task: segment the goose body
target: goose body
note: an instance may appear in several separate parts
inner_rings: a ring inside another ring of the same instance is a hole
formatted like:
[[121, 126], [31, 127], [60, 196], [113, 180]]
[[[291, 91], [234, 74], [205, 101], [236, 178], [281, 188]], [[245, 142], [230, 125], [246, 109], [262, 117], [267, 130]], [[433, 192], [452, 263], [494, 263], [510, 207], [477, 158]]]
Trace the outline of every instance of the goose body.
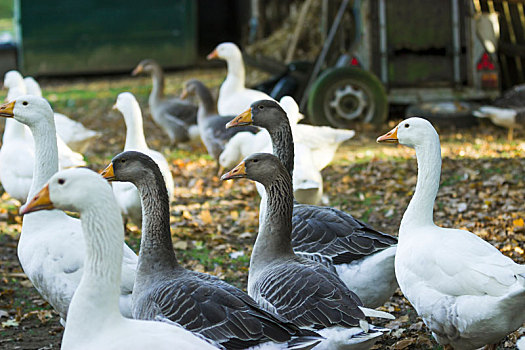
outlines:
[[493, 101], [491, 105], [486, 106], [482, 106], [477, 110], [473, 112], [473, 115], [480, 118], [488, 118], [496, 125], [509, 129], [508, 134], [508, 139], [509, 141], [513, 139], [513, 131], [515, 128], [522, 129], [525, 127], [525, 84], [520, 84], [506, 91], [498, 98]]
[[[296, 254], [322, 263], [330, 269], [337, 272], [350, 290], [361, 293], [359, 297], [365, 306], [374, 308], [381, 305], [390, 298], [397, 288], [397, 284], [394, 269], [394, 261], [397, 239], [374, 229], [370, 226], [354, 218], [349, 214], [334, 208], [300, 204], [295, 204], [293, 210], [291, 240]], [[229, 126], [252, 124], [266, 129], [270, 133], [274, 151], [289, 172], [293, 174], [294, 144], [292, 131], [285, 111], [274, 101], [264, 100], [253, 103], [250, 109], [232, 121]], [[266, 216], [266, 208], [261, 200], [260, 217]]]
[[218, 114], [216, 106], [210, 91], [202, 82], [194, 79], [185, 82], [183, 93], [184, 99], [187, 96], [196, 96], [198, 101], [197, 123], [201, 139], [207, 150], [209, 155], [219, 162], [219, 157], [229, 140], [238, 133], [243, 132], [254, 134], [258, 132], [257, 128], [249, 126], [239, 128], [238, 130], [234, 129], [226, 129], [225, 125], [235, 117], [234, 115], [228, 116], [222, 116]]
[[[83, 263], [85, 255], [85, 246], [82, 236], [82, 228], [79, 220], [57, 210], [53, 210], [34, 214], [23, 218], [22, 229], [18, 245], [18, 256], [23, 270], [35, 287], [60, 315], [65, 320], [68, 312], [68, 308], [75, 289], [78, 285], [83, 271]], [[16, 121], [28, 125], [33, 135], [35, 144], [35, 157], [32, 183], [29, 192], [28, 199], [32, 198], [38, 189], [44, 185], [54, 173], [58, 171], [58, 159], [56, 137], [52, 110], [47, 101], [40, 97], [24, 95], [7, 104], [0, 106], [2, 116], [13, 115]], [[121, 310], [124, 315], [130, 316], [131, 296], [137, 261], [137, 257], [129, 247], [123, 244], [124, 259], [122, 265], [122, 277], [120, 302]]]
[[217, 104], [218, 113], [221, 115], [237, 115], [245, 110], [255, 101], [262, 99], [272, 99], [270, 96], [263, 92], [245, 87], [245, 69], [241, 52], [235, 43], [226, 42], [218, 45], [207, 57], [209, 59], [219, 58], [225, 60], [227, 64], [227, 76], [220, 88]]
[[[126, 349], [142, 349], [150, 347], [157, 349], [216, 349], [212, 345], [190, 332], [169, 323], [134, 320], [124, 318], [119, 311], [120, 283], [122, 258], [122, 246], [124, 242], [124, 232], [121, 215], [109, 185], [101, 176], [87, 169], [71, 169], [57, 173], [51, 177], [47, 186], [43, 188], [23, 212], [54, 207], [81, 212], [86, 254], [82, 263], [85, 268], [70, 304], [67, 323], [65, 327], [61, 348], [65, 350], [72, 349], [76, 350], [101, 349], [109, 350]], [[26, 215], [29, 218], [40, 213]]]
[[[151, 157], [157, 164], [161, 170], [165, 182], [169, 197], [172, 197], [174, 190], [174, 183], [171, 171], [168, 163], [166, 159], [160, 152], [150, 149], [147, 144], [144, 136], [142, 115], [140, 107], [133, 94], [127, 92], [120, 93], [113, 108], [120, 110], [125, 120], [126, 128], [126, 140], [124, 148], [125, 151], [132, 150], [139, 151]], [[115, 182], [113, 185], [114, 194], [121, 209], [123, 216], [128, 217], [135, 223], [140, 226], [142, 222], [142, 214], [140, 197], [137, 189], [133, 184], [126, 182]]]
[[525, 350], [525, 337], [521, 337], [517, 342], [517, 346], [518, 350]]
[[123, 152], [114, 158], [103, 174], [110, 179], [120, 181], [130, 181], [136, 185], [140, 193], [143, 205], [144, 217], [138, 268], [133, 294], [133, 316], [138, 319], [151, 320], [162, 317], [177, 323], [189, 330], [200, 334], [229, 349], [243, 349], [263, 344], [273, 344], [274, 349], [287, 348], [289, 340], [305, 349], [319, 343], [320, 337], [312, 332], [300, 330], [283, 319], [261, 309], [254, 300], [242, 291], [211, 275], [186, 270], [178, 264], [172, 245], [169, 221], [169, 203], [162, 177], [156, 164], [147, 156], [138, 152]]
[[[245, 177], [261, 183], [265, 187], [267, 200], [266, 215], [261, 216], [258, 233], [251, 257], [248, 281], [248, 293], [263, 307], [280, 315], [298, 326], [319, 329], [329, 329], [335, 333], [343, 332], [343, 336], [332, 339], [330, 349], [348, 349], [361, 348], [360, 343], [366, 342], [371, 347], [381, 332], [369, 331], [370, 327], [365, 319], [365, 313], [370, 310], [363, 308], [358, 296], [348, 289], [338, 276], [323, 265], [315, 261], [297, 256], [292, 249], [291, 238], [293, 202], [292, 181], [289, 173], [274, 155], [263, 153], [256, 153], [247, 158], [235, 168], [223, 176], [222, 180]], [[354, 336], [362, 333], [367, 333], [357, 340]], [[391, 318], [388, 314], [383, 316]]]
[[134, 75], [145, 72], [150, 73], [152, 78], [152, 90], [149, 97], [149, 106], [151, 115], [155, 123], [164, 130], [171, 140], [172, 144], [176, 144], [186, 142], [198, 138], [198, 130], [196, 124], [197, 107], [189, 102], [173, 97], [167, 98], [164, 93], [164, 74], [160, 65], [155, 60], [147, 59], [140, 62], [131, 74]]
[[[79, 153], [84, 153], [91, 143], [96, 139], [101, 136], [100, 133], [86, 128], [79, 122], [75, 121], [63, 114], [54, 112], [54, 116], [57, 134], [67, 145], [69, 147]], [[42, 92], [39, 83], [32, 77], [25, 77], [24, 82], [27, 92], [27, 94], [42, 97]]]
[[518, 265], [487, 242], [472, 233], [465, 230], [437, 227], [433, 221], [433, 211], [434, 201], [438, 191], [441, 169], [441, 158], [439, 136], [428, 121], [418, 118], [410, 118], [402, 122], [390, 132], [378, 138], [378, 142], [398, 142], [404, 145], [415, 148], [418, 165], [418, 176], [416, 189], [408, 207], [403, 216], [399, 231], [399, 242], [395, 263], [396, 275], [402, 292], [411, 303], [439, 343], [459, 349], [475, 349], [488, 344], [495, 344], [508, 334], [517, 329], [525, 322], [525, 265]]

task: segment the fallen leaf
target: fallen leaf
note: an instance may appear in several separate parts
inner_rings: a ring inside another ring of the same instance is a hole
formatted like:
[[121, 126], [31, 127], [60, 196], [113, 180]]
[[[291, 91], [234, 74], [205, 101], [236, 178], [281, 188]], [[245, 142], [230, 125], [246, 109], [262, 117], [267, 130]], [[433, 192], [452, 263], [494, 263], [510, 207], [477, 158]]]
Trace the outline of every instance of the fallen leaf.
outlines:
[[174, 243], [173, 246], [175, 249], [184, 250], [186, 250], [188, 247], [188, 243], [185, 241], [178, 241]]
[[392, 349], [399, 350], [404, 349], [413, 344], [416, 342], [416, 339], [412, 338], [407, 338], [409, 339], [404, 339], [397, 342], [392, 346]]
[[18, 322], [14, 319], [10, 319], [8, 320], [1, 323], [1, 324], [3, 328], [15, 327], [19, 326], [19, 322]]
[[200, 214], [200, 218], [205, 225], [209, 225], [212, 224], [213, 220], [213, 219], [209, 210], [202, 210]]
[[30, 288], [34, 286], [33, 285], [30, 280], [25, 280], [20, 282], [20, 285], [26, 288]]

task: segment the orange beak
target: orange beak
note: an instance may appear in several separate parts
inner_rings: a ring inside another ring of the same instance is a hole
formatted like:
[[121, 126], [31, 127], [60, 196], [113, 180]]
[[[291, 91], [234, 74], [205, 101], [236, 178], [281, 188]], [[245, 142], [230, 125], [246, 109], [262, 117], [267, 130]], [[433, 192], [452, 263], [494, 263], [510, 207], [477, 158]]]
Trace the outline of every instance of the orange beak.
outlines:
[[246, 177], [246, 170], [244, 161], [240, 162], [235, 168], [221, 176], [221, 180], [226, 180]]
[[47, 210], [54, 209], [54, 206], [50, 199], [49, 192], [49, 185], [46, 185], [36, 194], [30, 202], [21, 208], [20, 213], [22, 215], [33, 212], [43, 210]]
[[138, 65], [132, 72], [131, 74], [132, 76], [136, 76], [137, 75], [143, 71], [143, 67], [142, 65]]
[[113, 163], [110, 163], [105, 169], [100, 172], [100, 175], [104, 178], [109, 181], [114, 180], [115, 178], [113, 167]]
[[376, 141], [379, 143], [383, 142], [384, 143], [398, 143], [397, 133], [398, 129], [397, 125], [396, 127], [387, 133], [379, 137], [378, 137]]
[[186, 89], [184, 88], [180, 96], [180, 99], [184, 99], [183, 100], [187, 98], [188, 97], [188, 93]]
[[219, 58], [219, 56], [217, 51], [216, 49], [211, 52], [211, 53], [207, 55], [207, 60], [210, 60]]
[[14, 108], [16, 100], [0, 105], [0, 117], [13, 118], [14, 116]]
[[249, 109], [245, 111], [226, 124], [225, 127], [226, 129], [237, 126], [252, 125], [253, 121], [252, 119], [251, 108], [249, 108]]

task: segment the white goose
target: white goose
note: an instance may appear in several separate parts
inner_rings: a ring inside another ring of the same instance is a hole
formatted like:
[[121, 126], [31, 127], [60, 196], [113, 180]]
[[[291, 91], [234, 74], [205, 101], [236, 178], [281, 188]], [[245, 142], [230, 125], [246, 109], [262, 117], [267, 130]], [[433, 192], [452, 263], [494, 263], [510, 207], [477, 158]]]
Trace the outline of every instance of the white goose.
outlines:
[[[85, 248], [80, 220], [71, 217], [60, 211], [54, 210], [31, 215], [24, 218], [18, 246], [18, 257], [23, 270], [44, 299], [48, 301], [65, 321], [70, 301], [82, 275], [85, 252]], [[17, 121], [29, 126], [34, 137], [35, 147], [34, 175], [28, 197], [30, 200], [58, 169], [58, 160], [56, 136], [52, 109], [47, 101], [40, 97], [27, 95], [18, 97], [15, 101], [0, 106], [0, 117], [14, 117]], [[124, 261], [122, 265], [121, 301], [121, 310], [124, 315], [130, 316], [131, 291], [133, 287], [136, 265], [138, 258], [128, 246], [124, 245]]]
[[225, 80], [221, 85], [217, 103], [217, 108], [220, 115], [235, 115], [239, 114], [248, 108], [252, 102], [262, 99], [272, 99], [270, 96], [263, 92], [245, 87], [245, 69], [241, 52], [235, 43], [226, 42], [218, 45], [207, 57], [207, 60], [219, 58], [227, 61], [227, 76]]
[[[59, 208], [65, 210], [74, 210], [80, 212], [82, 220], [82, 228], [86, 245], [86, 253], [83, 263], [86, 268], [70, 304], [67, 323], [63, 336], [61, 350], [72, 349], [76, 350], [101, 349], [107, 350], [126, 349], [130, 350], [151, 348], [158, 349], [217, 349], [209, 343], [178, 326], [162, 322], [133, 320], [124, 318], [119, 311], [119, 282], [121, 278], [122, 250], [124, 239], [124, 231], [120, 213], [109, 185], [101, 176], [87, 169], [70, 169], [54, 174], [47, 184], [25, 208], [23, 214], [45, 209]], [[29, 219], [39, 214], [29, 214], [25, 220]]]
[[[122, 114], [124, 118], [126, 126], [126, 138], [124, 151], [135, 150], [148, 155], [156, 162], [160, 169], [166, 185], [169, 197], [172, 198], [174, 190], [174, 183], [171, 171], [166, 159], [161, 153], [149, 148], [144, 135], [142, 113], [139, 105], [133, 94], [129, 92], [123, 92], [118, 95], [117, 100], [113, 108], [119, 110]], [[128, 217], [136, 224], [141, 226], [142, 220], [142, 214], [140, 197], [136, 187], [132, 183], [126, 182], [116, 182], [112, 184], [115, 196], [124, 216]]]
[[441, 153], [438, 134], [429, 122], [420, 118], [410, 118], [403, 121], [393, 130], [377, 139], [378, 142], [395, 142], [415, 148], [418, 166], [418, 177], [415, 191], [401, 222], [399, 232], [399, 239], [395, 261], [395, 271], [400, 288], [422, 318], [438, 343], [460, 349], [475, 349], [487, 344], [495, 344], [508, 334], [521, 326], [525, 320], [525, 265], [518, 265], [490, 244], [472, 233], [465, 230], [437, 227], [433, 221], [433, 210], [435, 198], [438, 192], [441, 169]]
[[[83, 154], [91, 143], [101, 135], [100, 133], [86, 128], [79, 122], [73, 120], [63, 114], [54, 112], [54, 116], [57, 133], [62, 140], [72, 149]], [[23, 79], [28, 95], [33, 95], [42, 97], [42, 92], [39, 83], [32, 77], [28, 76]]]
[[[27, 198], [32, 181], [34, 160], [35, 156], [33, 137], [28, 127], [13, 119], [6, 120], [0, 155], [0, 180], [4, 188], [9, 195], [21, 202], [25, 202]], [[82, 166], [86, 165], [82, 155], [73, 151], [61, 140], [57, 138], [59, 157], [59, 164], [61, 169], [71, 167]], [[27, 94], [22, 76], [16, 71], [10, 71], [5, 74], [4, 82], [4, 86], [8, 88], [7, 101], [13, 101], [16, 97]]]
[[[22, 203], [26, 201], [33, 178], [34, 146], [31, 133], [26, 126], [13, 119], [10, 118], [6, 120], [2, 142], [2, 146], [0, 149], [0, 180], [4, 189], [11, 197], [16, 199]], [[24, 91], [18, 87], [9, 87], [8, 94], [6, 99], [9, 101], [24, 94]], [[6, 81], [8, 81], [8, 75], [6, 74]], [[4, 86], [8, 86], [5, 81]]]

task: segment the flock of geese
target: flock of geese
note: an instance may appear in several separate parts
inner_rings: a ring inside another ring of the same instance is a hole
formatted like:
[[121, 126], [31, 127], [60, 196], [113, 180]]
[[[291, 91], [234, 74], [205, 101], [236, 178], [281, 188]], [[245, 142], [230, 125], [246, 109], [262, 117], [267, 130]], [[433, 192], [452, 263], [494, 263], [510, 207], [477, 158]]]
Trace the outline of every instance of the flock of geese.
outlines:
[[[278, 102], [261, 92], [247, 89], [241, 53], [234, 43], [222, 43], [207, 57], [227, 60], [228, 74], [220, 89], [217, 106], [208, 88], [197, 79], [186, 82], [181, 99], [166, 99], [162, 69], [152, 60], [141, 61], [132, 74], [150, 73], [154, 83], [148, 106], [155, 122], [164, 130], [173, 145], [199, 136], [210, 154], [221, 167], [234, 168], [222, 175], [221, 180], [245, 178], [255, 181], [262, 198], [258, 232], [250, 262], [247, 293], [211, 275], [184, 269], [175, 256], [170, 230], [170, 206], [174, 190], [172, 175], [164, 155], [149, 148], [144, 137], [140, 107], [132, 93], [122, 92], [113, 106], [122, 113], [127, 127], [125, 147], [100, 174], [87, 169], [80, 154], [98, 134], [53, 111], [34, 80], [13, 71], [6, 73], [4, 84], [9, 90], [6, 104], [0, 105], [0, 116], [7, 119], [0, 156], [0, 180], [7, 193], [25, 203], [20, 211], [24, 218], [17, 252], [22, 268], [40, 294], [55, 309], [65, 327], [62, 349], [190, 349], [369, 349], [388, 329], [374, 326], [368, 318], [395, 318], [390, 314], [377, 310], [399, 287], [438, 342], [446, 348], [475, 349], [486, 345], [493, 348], [500, 340], [523, 325], [525, 318], [525, 268], [499, 252], [496, 248], [469, 231], [437, 227], [433, 221], [433, 209], [442, 169], [439, 136], [431, 124], [422, 118], [409, 118], [376, 141], [398, 143], [415, 149], [418, 167], [417, 186], [400, 224], [398, 238], [385, 234], [343, 211], [318, 204], [323, 201], [320, 171], [330, 162], [339, 144], [355, 135], [353, 131], [297, 124], [301, 117], [294, 99], [287, 97]], [[124, 242], [123, 216], [143, 227], [138, 257]], [[63, 211], [80, 212], [80, 219], [66, 215]], [[197, 106], [185, 101], [191, 95], [198, 102]]]

